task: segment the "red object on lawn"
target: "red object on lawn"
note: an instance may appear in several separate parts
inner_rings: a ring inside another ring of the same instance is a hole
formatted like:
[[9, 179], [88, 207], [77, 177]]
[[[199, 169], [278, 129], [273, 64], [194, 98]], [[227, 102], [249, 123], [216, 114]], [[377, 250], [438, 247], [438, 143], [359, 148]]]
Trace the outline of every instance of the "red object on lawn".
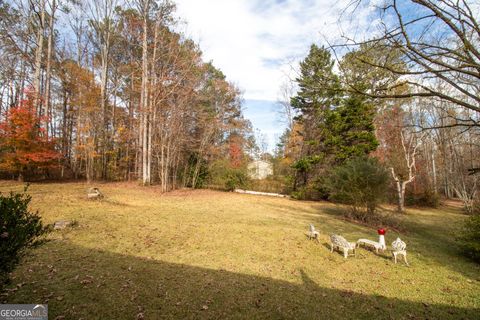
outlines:
[[384, 228], [380, 228], [382, 229], [378, 229], [377, 231], [379, 235], [385, 235], [386, 231]]

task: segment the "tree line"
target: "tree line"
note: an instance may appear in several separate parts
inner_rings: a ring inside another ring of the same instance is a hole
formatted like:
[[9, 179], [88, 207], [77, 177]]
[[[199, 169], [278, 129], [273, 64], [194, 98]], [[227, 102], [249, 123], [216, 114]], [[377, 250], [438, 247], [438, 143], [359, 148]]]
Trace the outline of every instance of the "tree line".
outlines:
[[[284, 179], [285, 190], [301, 198], [319, 199], [334, 198], [341, 186], [332, 179], [332, 175], [344, 173], [346, 169], [336, 169], [346, 165], [353, 178], [361, 168], [373, 174], [387, 175], [391, 191], [386, 195], [398, 204], [398, 210], [404, 212], [405, 203], [436, 205], [440, 196], [461, 199], [467, 212], [479, 211], [479, 183], [480, 125], [479, 99], [480, 93], [480, 31], [478, 21], [478, 7], [470, 1], [411, 1], [405, 2], [390, 0], [377, 7], [379, 31], [365, 39], [359, 39], [347, 34], [342, 35], [342, 41], [323, 47], [312, 45], [307, 56], [300, 64], [297, 77], [282, 88], [283, 99], [280, 104], [287, 119], [288, 128], [281, 138], [276, 153], [276, 174]], [[367, 157], [376, 159], [386, 172], [377, 172], [367, 164], [361, 165], [354, 162]], [[351, 13], [355, 14], [359, 7], [371, 5], [370, 1], [351, 1]], [[379, 189], [370, 189], [378, 194]], [[338, 189], [332, 191], [332, 184]]]
[[140, 180], [144, 185], [159, 184], [164, 191], [184, 186], [198, 187], [204, 183], [210, 168], [234, 169], [244, 164], [247, 150], [252, 144], [251, 124], [242, 115], [240, 90], [227, 80], [224, 74], [210, 62], [203, 62], [202, 53], [197, 44], [180, 32], [180, 24], [174, 15], [175, 5], [171, 1], [138, 0], [126, 2], [118, 0], [84, 1], [62, 0], [1, 0], [0, 5], [0, 131], [0, 169], [4, 175], [19, 178], [45, 176], [49, 177], [84, 178], [88, 180]]

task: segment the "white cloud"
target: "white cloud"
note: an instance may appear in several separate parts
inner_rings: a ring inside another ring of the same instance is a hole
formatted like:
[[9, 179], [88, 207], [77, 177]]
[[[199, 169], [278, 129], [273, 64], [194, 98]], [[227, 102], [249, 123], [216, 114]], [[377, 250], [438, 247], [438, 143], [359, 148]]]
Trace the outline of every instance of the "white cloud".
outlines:
[[177, 0], [177, 16], [187, 23], [186, 28], [187, 36], [199, 43], [206, 61], [210, 60], [226, 74], [228, 80], [236, 84], [244, 93], [246, 110], [245, 115], [252, 121], [253, 125], [268, 136], [270, 150], [274, 150], [275, 136], [280, 136], [285, 126], [278, 122], [278, 117], [273, 109], [278, 98], [279, 89], [287, 74], [291, 76], [292, 68], [297, 66], [299, 61], [308, 54], [309, 47], [312, 43], [326, 44], [325, 38], [331, 41], [339, 38], [342, 29], [350, 34], [363, 33], [374, 24], [367, 17], [372, 10], [367, 8], [358, 8], [354, 15], [344, 14], [343, 23], [338, 22], [343, 10], [351, 0]]
[[[214, 64], [224, 71], [230, 81], [234, 82], [243, 90], [246, 99], [276, 100], [279, 87], [289, 69], [289, 64], [295, 64], [308, 53], [308, 48], [311, 43], [324, 43], [325, 37], [332, 41], [340, 35], [339, 17], [349, 0], [204, 0], [177, 0], [177, 15], [187, 22], [187, 33], [195, 40], [199, 42], [206, 60], [213, 60]], [[359, 10], [355, 15], [354, 27], [363, 29], [369, 25], [365, 10]]]

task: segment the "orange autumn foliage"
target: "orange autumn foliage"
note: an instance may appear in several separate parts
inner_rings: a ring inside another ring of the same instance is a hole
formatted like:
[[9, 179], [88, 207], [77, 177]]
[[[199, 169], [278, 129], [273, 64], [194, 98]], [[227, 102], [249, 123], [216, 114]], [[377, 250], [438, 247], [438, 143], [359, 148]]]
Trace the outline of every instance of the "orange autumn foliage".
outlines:
[[24, 172], [47, 167], [54, 165], [54, 160], [60, 159], [61, 155], [55, 150], [55, 142], [47, 137], [41, 125], [43, 120], [36, 113], [32, 99], [22, 101], [18, 106], [10, 108], [4, 121], [0, 123], [0, 170], [3, 170], [16, 173], [23, 175]]

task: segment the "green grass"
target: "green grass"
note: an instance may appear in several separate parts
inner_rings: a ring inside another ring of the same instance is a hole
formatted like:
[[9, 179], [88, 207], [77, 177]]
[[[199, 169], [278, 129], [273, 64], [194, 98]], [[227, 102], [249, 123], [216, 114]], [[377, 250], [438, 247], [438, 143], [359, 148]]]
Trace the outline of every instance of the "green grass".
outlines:
[[[220, 319], [230, 318], [253, 319], [373, 319], [475, 319], [480, 311], [480, 267], [462, 257], [454, 239], [465, 216], [455, 209], [429, 210], [409, 210], [403, 221], [405, 233], [400, 236], [407, 244], [410, 267], [393, 263], [388, 253], [378, 254], [359, 248], [357, 258], [344, 259], [340, 253], [330, 253], [327, 244], [329, 233], [343, 234], [350, 242], [362, 237], [377, 239], [376, 230], [347, 222], [341, 219], [335, 206], [331, 204], [200, 190], [196, 191], [178, 191], [163, 195], [154, 187], [144, 188], [129, 184], [104, 184], [99, 187], [107, 197], [101, 201], [86, 201], [87, 184], [77, 183], [60, 184], [32, 184], [29, 190], [33, 197], [32, 208], [39, 210], [46, 224], [65, 219], [78, 221], [77, 227], [51, 233], [49, 242], [28, 254], [12, 276], [12, 282], [0, 299], [8, 303], [49, 303], [50, 320], [62, 315], [67, 319]], [[305, 234], [309, 223], [314, 223], [321, 233], [320, 244], [307, 240]], [[21, 184], [0, 181], [0, 191], [21, 190]], [[398, 235], [393, 231], [386, 233], [387, 245]]]

